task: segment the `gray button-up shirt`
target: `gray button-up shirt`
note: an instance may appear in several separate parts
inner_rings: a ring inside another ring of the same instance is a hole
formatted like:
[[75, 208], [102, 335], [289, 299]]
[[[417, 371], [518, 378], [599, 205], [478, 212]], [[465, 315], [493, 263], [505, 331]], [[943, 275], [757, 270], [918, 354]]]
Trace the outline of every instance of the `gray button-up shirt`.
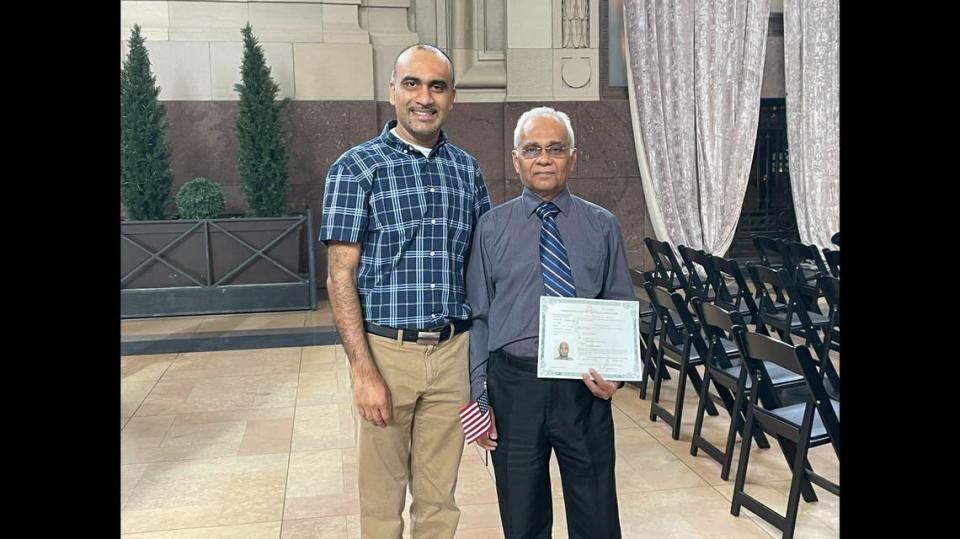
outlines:
[[[470, 343], [471, 398], [475, 399], [483, 392], [489, 353], [500, 349], [517, 356], [536, 357], [538, 346], [538, 319], [540, 298], [544, 293], [539, 254], [541, 221], [534, 211], [544, 201], [526, 187], [521, 196], [492, 209], [481, 217], [476, 228], [467, 270], [467, 296], [473, 315]], [[565, 188], [553, 200], [560, 210], [555, 219], [567, 252], [574, 280], [577, 297], [622, 300], [636, 300], [628, 269], [621, 229], [615, 216], [606, 209], [573, 195]]]

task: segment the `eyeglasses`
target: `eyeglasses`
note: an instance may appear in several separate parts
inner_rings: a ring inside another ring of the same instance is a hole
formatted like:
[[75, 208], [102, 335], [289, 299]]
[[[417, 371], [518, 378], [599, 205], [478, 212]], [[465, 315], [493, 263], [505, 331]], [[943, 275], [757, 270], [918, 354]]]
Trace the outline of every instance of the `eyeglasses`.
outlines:
[[[539, 157], [544, 150], [544, 149], [536, 145], [530, 145], [514, 151], [516, 151], [525, 159], [535, 159]], [[559, 159], [569, 156], [567, 145], [557, 144], [546, 147], [546, 152], [550, 157]]]

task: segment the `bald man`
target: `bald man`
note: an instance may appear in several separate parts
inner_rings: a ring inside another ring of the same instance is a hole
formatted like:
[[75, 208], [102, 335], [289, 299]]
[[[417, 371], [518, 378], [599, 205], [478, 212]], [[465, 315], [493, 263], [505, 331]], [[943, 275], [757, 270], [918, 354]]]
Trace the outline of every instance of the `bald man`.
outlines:
[[454, 495], [464, 440], [458, 413], [469, 401], [469, 309], [465, 296], [464, 275], [474, 224], [491, 206], [477, 159], [449, 142], [441, 128], [453, 106], [455, 95], [453, 65], [445, 53], [430, 45], [414, 45], [398, 55], [390, 81], [390, 103], [395, 106], [396, 120], [388, 121], [380, 135], [347, 151], [332, 166], [326, 178], [320, 239], [327, 244], [329, 265], [327, 285], [335, 320], [350, 366], [356, 412], [361, 532], [362, 538], [400, 538], [403, 531], [402, 513], [408, 484], [413, 498], [410, 517], [412, 538], [453, 538], [460, 514]]

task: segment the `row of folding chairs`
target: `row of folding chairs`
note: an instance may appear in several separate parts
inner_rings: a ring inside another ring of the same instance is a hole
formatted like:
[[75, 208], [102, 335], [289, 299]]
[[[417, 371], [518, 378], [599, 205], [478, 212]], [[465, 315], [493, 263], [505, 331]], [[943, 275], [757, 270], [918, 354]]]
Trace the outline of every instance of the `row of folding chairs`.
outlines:
[[[761, 266], [777, 271], [782, 269], [787, 271], [788, 278], [796, 284], [794, 295], [802, 296], [806, 302], [809, 312], [814, 313], [814, 323], [823, 324], [823, 318], [817, 315], [824, 314], [819, 304], [819, 298], [826, 298], [827, 293], [820, 284], [819, 278], [822, 274], [840, 278], [840, 251], [824, 248], [822, 258], [816, 246], [755, 235], [753, 241], [759, 255]], [[778, 306], [784, 302], [783, 288], [775, 285], [772, 289]], [[839, 332], [834, 332], [832, 341], [826, 341], [833, 349], [839, 351]], [[749, 270], [754, 285], [759, 289], [759, 279], [753, 276], [753, 270]], [[685, 247], [677, 246], [681, 256], [686, 262]], [[833, 243], [839, 247], [839, 232], [832, 237]], [[794, 328], [794, 332], [799, 334], [798, 328]]]
[[[783, 267], [793, 272], [798, 271], [805, 280], [812, 280], [817, 273], [830, 274], [838, 278], [840, 277], [840, 250], [826, 247], [821, 250], [814, 245], [808, 245], [798, 242], [758, 235], [751, 238], [759, 256], [761, 265], [778, 269]], [[839, 247], [839, 232], [833, 236], [834, 243]]]
[[[683, 260], [682, 266], [669, 243], [645, 237], [644, 242], [651, 254], [654, 266], [650, 272], [634, 272], [634, 284], [640, 287], [648, 281], [671, 292], [682, 290], [687, 301], [695, 296], [725, 309], [736, 311], [748, 322], [757, 326], [757, 331], [767, 335], [774, 329], [787, 343], [791, 334], [803, 338], [807, 344], [815, 347], [818, 359], [828, 355], [828, 348], [839, 351], [840, 341], [838, 302], [839, 279], [821, 281], [818, 277], [830, 275], [818, 272], [813, 285], [803, 282], [798, 272], [782, 267], [778, 270], [764, 265], [748, 265], [747, 270], [756, 292], [752, 294], [738, 262], [681, 246], [677, 248]], [[641, 304], [641, 346], [647, 367], [656, 350], [654, 337], [658, 337], [663, 329], [656, 324], [651, 324], [652, 309], [649, 305]], [[646, 376], [639, 386], [640, 398], [646, 398], [647, 382]], [[823, 312], [817, 302], [822, 295], [827, 303], [827, 312]], [[675, 317], [672, 322], [675, 327], [681, 327], [681, 321]]]
[[[763, 265], [747, 266], [757, 294], [751, 295], [739, 263], [680, 246], [682, 268], [667, 243], [649, 239], [644, 240], [654, 256], [655, 270], [639, 274], [650, 301], [649, 314], [641, 324], [645, 371], [654, 381], [650, 418], [670, 424], [672, 438], [679, 439], [686, 380], [700, 394], [690, 453], [696, 456], [701, 449], [721, 464], [721, 478], [729, 479], [737, 433], [763, 448], [771, 447], [764, 433], [775, 436], [793, 473], [787, 514], [782, 517], [743, 491], [751, 443], [743, 442], [731, 512], [736, 516], [743, 505], [784, 531], [784, 537], [792, 537], [800, 495], [807, 501], [816, 501], [811, 482], [839, 495], [839, 486], [813, 472], [806, 458], [809, 448], [831, 442], [839, 452], [839, 377], [829, 356], [832, 335], [839, 327], [839, 278], [818, 271], [815, 285], [830, 306], [826, 314], [810, 309], [809, 294], [800, 293], [798, 275], [783, 267], [777, 270]], [[710, 389], [712, 385], [731, 419], [724, 449], [715, 447], [701, 435], [705, 415], [718, 415]], [[672, 413], [659, 403], [663, 380], [669, 379], [668, 367], [677, 373], [677, 395]], [[801, 335], [805, 343], [794, 346], [791, 335]], [[646, 375], [640, 386], [641, 399], [646, 397]], [[782, 396], [794, 395], [793, 402]], [[703, 366], [703, 377], [696, 369]], [[771, 337], [772, 329], [780, 340]]]

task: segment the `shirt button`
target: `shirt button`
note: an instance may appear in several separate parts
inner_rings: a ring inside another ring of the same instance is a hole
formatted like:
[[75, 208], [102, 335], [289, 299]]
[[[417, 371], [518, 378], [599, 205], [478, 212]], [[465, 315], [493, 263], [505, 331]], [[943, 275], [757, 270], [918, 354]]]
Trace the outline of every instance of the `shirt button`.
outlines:
[[430, 188], [430, 192], [432, 193], [435, 192], [435, 188]]
[[431, 219], [431, 224], [436, 224], [436, 219]]
[[435, 251], [431, 251], [430, 254], [430, 256], [435, 256]]
[[432, 289], [436, 287], [436, 284], [435, 283], [431, 283], [430, 286]]

